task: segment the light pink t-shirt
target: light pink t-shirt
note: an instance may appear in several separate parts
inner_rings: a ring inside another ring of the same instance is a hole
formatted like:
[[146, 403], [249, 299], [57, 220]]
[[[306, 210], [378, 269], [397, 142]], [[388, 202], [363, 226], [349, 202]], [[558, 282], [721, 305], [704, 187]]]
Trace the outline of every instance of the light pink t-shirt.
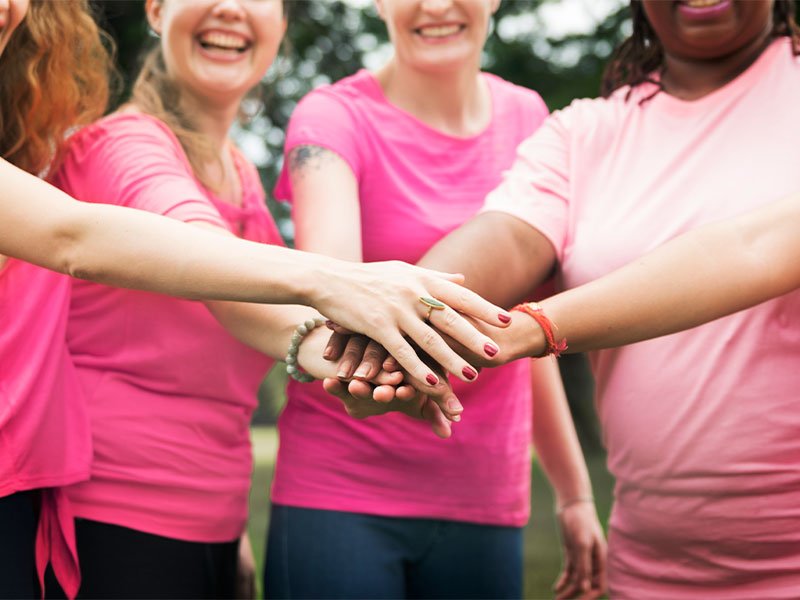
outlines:
[[[454, 426], [454, 437], [446, 442], [435, 437], [427, 424], [397, 413], [361, 421], [347, 416], [339, 400], [326, 395], [319, 384], [289, 384], [289, 401], [279, 421], [281, 439], [272, 491], [273, 502], [286, 505], [392, 516], [440, 518], [488, 524], [521, 526], [529, 515], [529, 448], [531, 435], [530, 374], [527, 360], [498, 369], [483, 371], [475, 383], [454, 385], [465, 407], [464, 421]], [[396, 259], [414, 263], [439, 239], [471, 217], [481, 207], [485, 194], [499, 183], [502, 171], [511, 164], [517, 144], [536, 129], [548, 113], [540, 95], [485, 74], [494, 106], [491, 123], [482, 133], [466, 139], [447, 136], [427, 126], [388, 102], [373, 75], [364, 70], [331, 86], [320, 88], [304, 98], [293, 114], [287, 134], [286, 154], [299, 145], [317, 145], [335, 151], [349, 164], [359, 182], [364, 261]], [[275, 192], [279, 199], [292, 199], [288, 175], [284, 169]]]
[[[610, 469], [616, 478], [616, 502], [610, 522], [610, 582], [613, 598], [797, 597], [800, 587], [800, 293], [796, 292], [693, 330], [621, 348], [593, 353], [592, 362], [597, 382], [597, 405], [608, 449]], [[518, 159], [500, 187], [489, 196], [485, 209], [508, 212], [527, 222], [549, 238], [557, 252], [565, 287], [581, 285], [636, 259], [666, 241], [697, 226], [746, 212], [800, 190], [800, 63], [785, 38], [775, 41], [746, 72], [724, 87], [696, 101], [684, 102], [663, 92], [640, 104], [656, 88], [651, 84], [639, 86], [626, 103], [623, 90], [606, 100], [580, 100], [554, 115], [520, 148]]]
[[[211, 315], [203, 303], [75, 281], [66, 338], [89, 403], [95, 452], [90, 482], [69, 489], [77, 516], [189, 541], [218, 542], [236, 539], [244, 529], [252, 464], [249, 425], [258, 386], [272, 361], [234, 339]], [[282, 243], [266, 208], [257, 170], [239, 155], [235, 155], [243, 190], [241, 209], [218, 199], [198, 183], [176, 138], [162, 122], [141, 114], [114, 114], [81, 131], [70, 143], [68, 155], [54, 182], [83, 201], [112, 203], [162, 214], [185, 222], [202, 221], [224, 227], [257, 242]]]

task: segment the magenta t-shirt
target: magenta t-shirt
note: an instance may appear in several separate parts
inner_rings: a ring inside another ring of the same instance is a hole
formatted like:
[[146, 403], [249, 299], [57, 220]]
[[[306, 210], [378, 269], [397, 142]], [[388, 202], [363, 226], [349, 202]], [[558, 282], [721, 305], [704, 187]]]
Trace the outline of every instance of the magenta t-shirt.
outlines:
[[[77, 516], [189, 541], [218, 542], [236, 539], [245, 528], [252, 461], [249, 433], [250, 417], [255, 407], [257, 387], [273, 361], [234, 339], [199, 302], [75, 281], [66, 336], [89, 407], [94, 445], [91, 480], [68, 490]], [[244, 194], [241, 208], [219, 200], [195, 179], [179, 142], [163, 123], [144, 114], [114, 114], [81, 131], [71, 140], [65, 161], [54, 182], [75, 197], [88, 202], [107, 202], [149, 211], [187, 222], [202, 221], [222, 226], [251, 240], [268, 243], [282, 243], [266, 208], [258, 173], [238, 152], [235, 156]]]
[[[326, 395], [319, 384], [289, 384], [288, 403], [279, 421], [280, 443], [271, 499], [278, 504], [392, 516], [439, 518], [498, 525], [523, 526], [529, 514], [529, 492], [531, 427], [530, 372], [528, 360], [483, 372], [474, 384], [454, 383], [465, 408], [464, 421], [455, 425], [453, 438], [444, 442], [433, 435], [428, 424], [397, 414], [356, 421], [346, 414], [339, 400]], [[502, 171], [511, 165], [517, 144], [536, 129], [548, 113], [539, 95], [490, 75], [482, 75], [490, 90], [493, 109], [491, 124], [476, 137], [456, 138], [432, 129], [388, 102], [373, 75], [364, 70], [333, 85], [315, 90], [300, 102], [289, 123], [285, 153], [300, 145], [318, 145], [334, 151], [348, 163], [359, 183], [364, 261], [395, 259], [415, 263], [435, 242], [473, 216], [482, 205], [485, 195], [499, 183]], [[292, 194], [285, 167], [275, 191], [278, 198], [291, 200]]]
[[0, 271], [0, 497], [31, 489], [61, 486], [88, 479], [91, 456], [91, 437], [85, 403], [65, 341], [65, 333], [71, 283], [69, 277], [14, 259], [10, 259]]
[[[609, 454], [609, 466], [616, 479], [616, 501], [610, 523], [610, 585], [613, 598], [790, 598], [800, 593], [800, 291], [685, 332], [591, 355], [597, 386], [597, 405]], [[555, 114], [520, 147], [518, 159], [500, 187], [488, 198], [485, 210], [499, 210], [522, 218], [548, 237], [557, 251], [563, 280], [568, 288], [588, 282], [640, 257], [671, 238], [701, 225], [741, 214], [800, 190], [800, 121], [796, 116], [800, 93], [800, 58], [793, 56], [787, 38], [778, 39], [737, 79], [697, 101], [686, 102], [662, 92], [639, 104], [656, 90], [652, 84], [638, 86], [627, 103], [624, 88], [608, 99], [582, 100]]]

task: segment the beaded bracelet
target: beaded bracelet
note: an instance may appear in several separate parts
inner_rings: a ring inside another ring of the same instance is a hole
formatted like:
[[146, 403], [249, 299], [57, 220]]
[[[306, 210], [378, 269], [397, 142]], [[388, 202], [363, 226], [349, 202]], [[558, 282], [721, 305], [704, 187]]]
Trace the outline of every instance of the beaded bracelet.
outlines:
[[561, 353], [567, 349], [566, 339], [562, 339], [558, 344], [555, 340], [554, 329], [554, 325], [544, 313], [540, 305], [535, 302], [529, 302], [516, 305], [510, 310], [523, 312], [532, 317], [538, 324], [541, 328], [544, 334], [546, 343], [544, 354], [542, 356], [552, 355], [558, 357]]
[[301, 370], [297, 357], [300, 345], [305, 336], [314, 329], [325, 324], [325, 319], [319, 318], [315, 318], [306, 320], [298, 325], [292, 335], [285, 360], [287, 365], [286, 370], [289, 375], [294, 379], [302, 383], [306, 383], [316, 380], [313, 376]]

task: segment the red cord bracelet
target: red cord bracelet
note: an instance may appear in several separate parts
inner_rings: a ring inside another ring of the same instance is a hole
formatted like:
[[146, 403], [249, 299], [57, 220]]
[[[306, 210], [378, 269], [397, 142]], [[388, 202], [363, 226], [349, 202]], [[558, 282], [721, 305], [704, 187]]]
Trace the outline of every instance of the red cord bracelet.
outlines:
[[567, 348], [566, 339], [562, 339], [560, 342], [556, 342], [554, 332], [555, 327], [551, 320], [545, 315], [540, 305], [534, 302], [529, 302], [516, 305], [510, 310], [524, 312], [533, 318], [541, 328], [544, 334], [546, 342], [545, 351], [543, 356], [552, 355], [556, 357], [560, 356]]

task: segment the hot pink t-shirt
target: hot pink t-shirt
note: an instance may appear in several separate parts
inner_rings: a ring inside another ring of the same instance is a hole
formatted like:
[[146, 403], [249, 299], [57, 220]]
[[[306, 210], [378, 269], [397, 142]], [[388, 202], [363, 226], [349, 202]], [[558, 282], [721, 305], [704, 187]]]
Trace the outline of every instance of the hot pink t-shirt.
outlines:
[[4, 268], [0, 269], [0, 497], [26, 490], [67, 485], [88, 478], [91, 455], [91, 437], [84, 399], [65, 342], [65, 335], [71, 280], [67, 277], [15, 259], [9, 259]]
[[[347, 416], [339, 400], [326, 395], [319, 384], [289, 384], [288, 403], [280, 419], [280, 444], [272, 493], [273, 502], [286, 505], [392, 516], [440, 518], [488, 524], [521, 526], [529, 515], [529, 449], [531, 437], [530, 373], [527, 360], [498, 369], [485, 370], [474, 384], [454, 383], [465, 408], [464, 421], [454, 426], [454, 437], [446, 442], [435, 437], [427, 424], [396, 413], [361, 421]], [[481, 134], [465, 139], [448, 136], [427, 126], [388, 102], [373, 75], [365, 71], [309, 94], [296, 108], [287, 133], [286, 154], [299, 145], [317, 145], [335, 151], [349, 164], [359, 182], [364, 261], [396, 259], [414, 263], [440, 238], [467, 220], [481, 207], [485, 194], [500, 181], [502, 171], [511, 164], [517, 144], [536, 129], [548, 113], [539, 95], [490, 75], [483, 76], [491, 92], [493, 111], [491, 123]], [[292, 199], [288, 175], [284, 169], [275, 192], [278, 198]]]
[[[211, 315], [203, 303], [75, 281], [66, 338], [89, 403], [94, 444], [91, 481], [69, 489], [77, 516], [189, 541], [219, 542], [236, 539], [244, 530], [252, 462], [249, 429], [258, 386], [272, 361], [234, 339]], [[81, 131], [73, 140], [55, 182], [69, 193], [84, 201], [113, 203], [162, 214], [185, 222], [203, 221], [221, 226], [257, 242], [280, 243], [278, 232], [265, 207], [263, 191], [255, 168], [235, 154], [244, 196], [241, 208], [221, 201], [198, 183], [176, 138], [163, 123], [144, 114], [114, 114]]]
[[[610, 522], [610, 585], [614, 598], [737, 598], [796, 597], [800, 589], [800, 316], [800, 293], [796, 292], [687, 332], [594, 354], [591, 359], [597, 382], [597, 405], [608, 449], [610, 469], [616, 478], [616, 502]], [[747, 212], [800, 189], [800, 121], [796, 116], [800, 92], [800, 63], [785, 38], [775, 41], [746, 72], [724, 87], [694, 102], [683, 101], [662, 92], [639, 104], [655, 90], [652, 84], [639, 86], [626, 103], [623, 89], [607, 100], [582, 100], [553, 115], [536, 134], [521, 145], [516, 163], [498, 189], [488, 198], [485, 210], [500, 210], [522, 218], [549, 238], [556, 250], [566, 288], [583, 284], [636, 259], [671, 238], [700, 225]]]

